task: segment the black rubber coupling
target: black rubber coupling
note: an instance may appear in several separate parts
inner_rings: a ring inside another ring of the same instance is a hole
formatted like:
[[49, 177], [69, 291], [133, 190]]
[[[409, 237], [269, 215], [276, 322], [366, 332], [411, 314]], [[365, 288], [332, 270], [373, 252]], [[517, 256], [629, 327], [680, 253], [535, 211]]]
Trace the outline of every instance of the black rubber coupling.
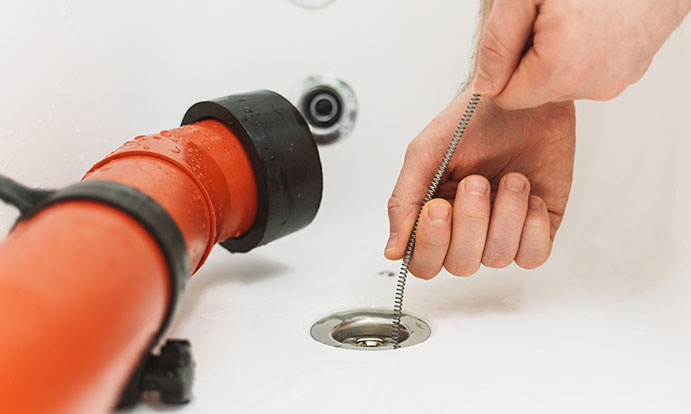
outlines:
[[320, 206], [323, 185], [322, 168], [317, 147], [306, 121], [295, 107], [279, 94], [265, 90], [227, 96], [197, 103], [188, 110], [183, 119], [182, 126], [208, 119], [215, 119], [225, 124], [241, 141], [252, 164], [257, 183], [258, 197], [257, 216], [251, 228], [244, 235], [220, 242], [222, 246], [233, 252], [246, 252], [258, 246], [263, 245], [303, 228], [313, 221]]

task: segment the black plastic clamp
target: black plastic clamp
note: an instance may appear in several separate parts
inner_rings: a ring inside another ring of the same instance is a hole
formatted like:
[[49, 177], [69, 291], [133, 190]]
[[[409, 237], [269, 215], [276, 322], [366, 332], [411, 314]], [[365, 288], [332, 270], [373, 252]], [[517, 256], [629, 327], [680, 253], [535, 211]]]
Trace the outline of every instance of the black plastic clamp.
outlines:
[[21, 214], [17, 222], [24, 221], [51, 205], [71, 200], [87, 200], [99, 202], [116, 208], [126, 213], [143, 225], [157, 242], [168, 265], [171, 289], [169, 295], [168, 307], [162, 323], [155, 337], [124, 391], [119, 404], [122, 407], [134, 404], [140, 399], [143, 391], [160, 389], [163, 402], [178, 403], [188, 403], [191, 392], [194, 365], [191, 356], [189, 341], [171, 340], [163, 346], [160, 356], [153, 355], [151, 351], [158, 342], [170, 323], [177, 309], [188, 278], [190, 265], [184, 238], [176, 223], [163, 207], [150, 197], [137, 189], [120, 183], [103, 181], [86, 181], [54, 191], [29, 188], [6, 177], [0, 175], [0, 199], [18, 208]]
[[307, 123], [297, 109], [279, 94], [264, 90], [228, 96], [197, 103], [189, 108], [182, 121], [182, 126], [208, 119], [214, 119], [222, 122], [240, 139], [251, 162], [257, 183], [258, 195], [258, 205], [256, 219], [249, 231], [239, 237], [223, 241], [221, 245], [232, 252], [245, 252], [298, 230], [308, 225], [316, 215], [321, 201], [323, 182], [321, 164], [317, 147]]
[[118, 403], [118, 408], [131, 407], [141, 400], [144, 391], [158, 391], [160, 395], [160, 400], [167, 404], [187, 404], [191, 399], [191, 394], [194, 375], [194, 362], [192, 358], [191, 345], [188, 340], [169, 339], [161, 348], [159, 354], [147, 353], [145, 357], [123, 392]]

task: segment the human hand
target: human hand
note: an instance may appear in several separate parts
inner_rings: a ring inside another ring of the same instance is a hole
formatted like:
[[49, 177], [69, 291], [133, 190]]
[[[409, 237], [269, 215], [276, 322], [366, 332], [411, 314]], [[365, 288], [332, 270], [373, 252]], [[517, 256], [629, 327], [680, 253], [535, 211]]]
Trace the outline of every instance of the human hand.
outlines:
[[666, 39], [691, 10], [691, 0], [494, 0], [493, 4], [486, 2], [485, 17], [478, 46], [476, 71], [473, 84], [476, 91], [482, 95], [495, 96], [497, 104], [505, 109], [522, 109], [534, 107], [547, 103], [581, 99], [607, 100], [616, 97], [627, 87], [641, 78], [647, 70], [654, 56]]
[[[432, 278], [444, 267], [453, 275], [466, 276], [478, 271], [481, 263], [489, 267], [503, 268], [514, 261], [523, 268], [535, 268], [545, 262], [550, 253], [553, 239], [562, 219], [571, 187], [575, 140], [575, 110], [572, 102], [555, 103], [528, 110], [506, 111], [498, 107], [491, 98], [483, 98], [480, 102], [442, 180], [435, 199], [427, 203], [423, 209], [417, 233], [416, 244], [409, 269], [415, 276], [426, 279]], [[470, 98], [471, 90], [458, 97], [429, 124], [409, 145], [402, 170], [388, 204], [391, 235], [384, 254], [388, 259], [395, 260], [403, 257], [413, 225], [426, 191]]]

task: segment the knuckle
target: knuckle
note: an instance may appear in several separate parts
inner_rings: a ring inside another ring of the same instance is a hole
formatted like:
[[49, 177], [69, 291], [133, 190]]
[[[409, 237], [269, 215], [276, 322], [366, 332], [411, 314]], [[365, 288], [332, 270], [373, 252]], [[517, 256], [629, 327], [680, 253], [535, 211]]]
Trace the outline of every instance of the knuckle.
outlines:
[[492, 28], [488, 26], [484, 32], [479, 45], [481, 53], [481, 57], [478, 61], [478, 64], [485, 64], [494, 65], [503, 61], [508, 54], [508, 49], [501, 41], [499, 37]]
[[477, 272], [480, 267], [480, 263], [459, 263], [451, 261], [446, 261], [443, 267], [451, 274], [455, 276], [464, 277], [470, 276]]
[[561, 98], [567, 96], [577, 96], [577, 93], [579, 86], [575, 80], [567, 78], [560, 76], [555, 76], [549, 84], [548, 90], [552, 96]]
[[488, 215], [486, 209], [478, 208], [468, 208], [460, 211], [461, 218], [474, 224], [476, 223], [481, 224], [487, 221]]
[[502, 259], [488, 258], [483, 256], [482, 262], [486, 267], [499, 269], [504, 268], [510, 265], [512, 261]]
[[404, 158], [407, 161], [415, 157], [419, 156], [425, 148], [424, 144], [419, 138], [415, 138], [408, 144]]
[[534, 269], [543, 265], [549, 258], [551, 254], [551, 243], [547, 247], [538, 251], [534, 251], [529, 254], [521, 254], [520, 250], [519, 253], [515, 259], [516, 264], [520, 267], [524, 269]]
[[550, 74], [548, 84], [548, 89], [551, 94], [556, 97], [577, 96], [585, 83], [587, 76], [586, 69], [576, 65], [566, 64], [568, 65], [560, 65], [556, 63], [550, 63], [546, 64], [546, 72]]
[[598, 95], [595, 99], [605, 101], [613, 99], [620, 95], [627, 87], [627, 83], [616, 83], [618, 84], [613, 84], [610, 88], [604, 89]]
[[518, 266], [524, 269], [531, 270], [536, 268], [542, 265], [544, 263], [533, 258], [527, 258], [517, 257], [515, 261]]
[[417, 266], [413, 266], [412, 263], [409, 270], [411, 274], [412, 274], [416, 277], [422, 279], [427, 280], [431, 279], [436, 276], [438, 272], [428, 268]]
[[631, 74], [627, 77], [626, 82], [627, 86], [637, 82], [638, 81], [643, 77], [649, 68], [650, 64], [651, 64], [652, 60], [649, 60], [645, 65], [639, 66], [634, 69]]
[[446, 248], [448, 242], [444, 239], [425, 234], [425, 235], [417, 235], [416, 245], [419, 249], [424, 250], [430, 249], [437, 250], [442, 248]]
[[523, 228], [548, 231], [549, 223], [541, 219], [542, 218], [533, 214], [528, 214], [525, 219], [523, 226]]
[[392, 194], [388, 200], [387, 205], [387, 210], [391, 211], [401, 207], [402, 205], [402, 201], [398, 195], [394, 194]]
[[531, 270], [539, 267], [543, 265], [547, 261], [549, 254], [544, 255], [537, 257], [524, 257], [520, 256], [516, 257], [515, 261], [518, 266], [524, 269]]
[[503, 268], [508, 266], [513, 262], [513, 257], [503, 252], [499, 251], [495, 249], [486, 249], [483, 253], [482, 260], [482, 264], [488, 267], [493, 268]]

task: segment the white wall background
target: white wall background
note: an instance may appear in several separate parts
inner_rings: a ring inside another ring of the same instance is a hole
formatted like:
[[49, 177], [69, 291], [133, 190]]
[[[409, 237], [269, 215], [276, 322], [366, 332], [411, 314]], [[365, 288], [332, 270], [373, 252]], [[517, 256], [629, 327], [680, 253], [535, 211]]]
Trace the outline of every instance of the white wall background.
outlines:
[[[332, 71], [353, 86], [361, 106], [355, 133], [343, 143], [322, 149], [326, 190], [320, 214], [310, 228], [245, 256], [232, 256], [218, 249], [204, 270], [194, 277], [172, 334], [192, 339], [198, 364], [195, 402], [183, 409], [190, 412], [360, 412], [368, 409], [380, 412], [457, 412], [460, 408], [477, 412], [689, 412], [691, 376], [691, 262], [689, 157], [691, 153], [691, 23], [687, 22], [666, 43], [645, 78], [611, 103], [579, 102], [576, 176], [567, 215], [550, 262], [539, 271], [527, 272], [514, 268], [482, 272], [474, 278], [458, 279], [443, 275], [428, 283], [411, 279], [405, 305], [430, 320], [435, 333], [427, 343], [400, 353], [348, 353], [311, 342], [306, 333], [311, 322], [334, 309], [365, 304], [390, 306], [394, 280], [375, 276], [378, 271], [398, 267], [380, 257], [387, 232], [385, 206], [407, 144], [452, 97], [466, 75], [477, 6], [475, 1], [337, 0], [324, 10], [302, 10], [287, 0], [207, 1], [7, 1], [0, 3], [0, 173], [40, 187], [59, 187], [75, 181], [94, 163], [126, 139], [176, 126], [187, 108], [198, 100], [264, 87], [286, 94], [310, 73]], [[8, 230], [15, 216], [11, 209], [0, 205], [0, 235]]]
[[[4, 174], [44, 187], [60, 186], [78, 180], [86, 169], [122, 142], [137, 135], [176, 126], [187, 108], [198, 100], [266, 87], [288, 95], [299, 81], [313, 72], [332, 71], [353, 85], [363, 106], [359, 133], [347, 146], [359, 145], [359, 152], [374, 163], [398, 159], [408, 139], [453, 95], [466, 70], [476, 4], [451, 1], [425, 4], [413, 1], [338, 1], [323, 10], [303, 10], [287, 0], [257, 1], [223, 1], [131, 1], [117, 2], [69, 1], [3, 2], [0, 6], [0, 28], [1, 83], [0, 168]], [[343, 147], [328, 150], [324, 157], [343, 158]], [[338, 175], [345, 178], [352, 169], [343, 165]], [[4, 216], [0, 222], [5, 229], [12, 220]], [[384, 136], [398, 138], [382, 145]], [[371, 192], [371, 185], [357, 190]], [[377, 179], [391, 181], [391, 175]]]

